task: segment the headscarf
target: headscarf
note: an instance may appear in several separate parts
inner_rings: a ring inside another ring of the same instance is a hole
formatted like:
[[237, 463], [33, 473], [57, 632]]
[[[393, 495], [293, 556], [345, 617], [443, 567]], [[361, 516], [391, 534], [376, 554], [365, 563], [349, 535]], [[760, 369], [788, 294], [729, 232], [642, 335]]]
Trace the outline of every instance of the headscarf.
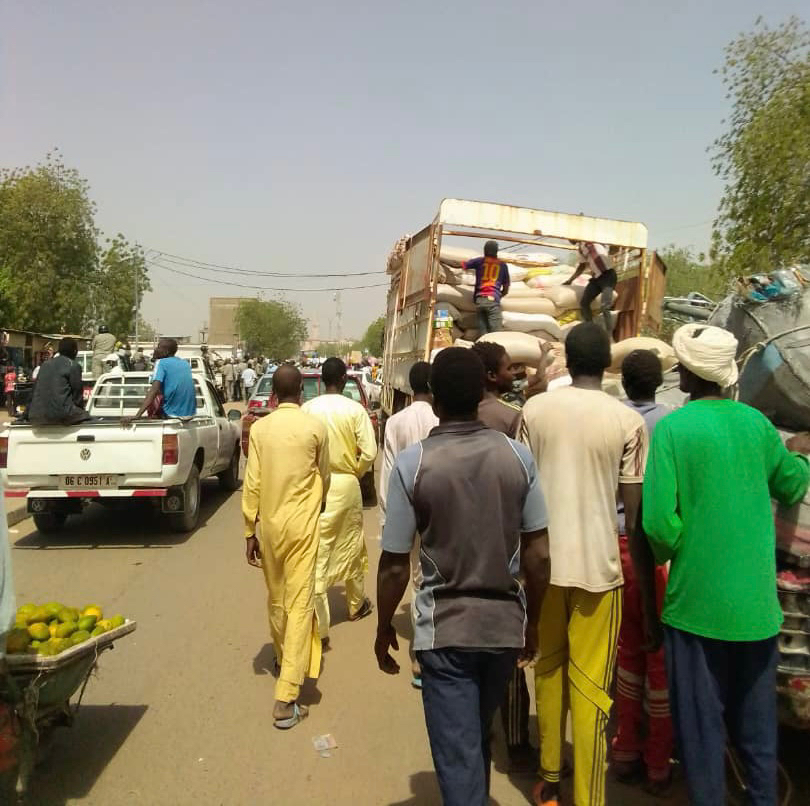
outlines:
[[731, 333], [719, 327], [693, 323], [682, 325], [674, 334], [672, 344], [678, 361], [686, 368], [702, 379], [718, 384], [722, 389], [732, 385], [738, 380], [738, 370], [735, 358], [739, 342]]

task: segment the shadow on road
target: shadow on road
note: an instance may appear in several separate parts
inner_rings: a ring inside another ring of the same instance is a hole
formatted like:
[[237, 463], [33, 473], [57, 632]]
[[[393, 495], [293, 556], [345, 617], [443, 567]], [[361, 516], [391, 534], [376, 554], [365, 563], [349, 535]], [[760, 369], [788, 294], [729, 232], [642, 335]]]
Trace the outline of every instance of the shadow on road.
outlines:
[[[57, 728], [47, 758], [35, 771], [26, 802], [59, 806], [87, 796], [97, 780], [146, 712], [148, 706], [144, 705], [84, 705], [80, 708], [74, 724], [71, 728]], [[132, 797], [132, 803], [139, 802], [137, 784], [139, 777], [135, 775], [132, 779], [132, 790], [122, 794]]]
[[137, 548], [166, 549], [183, 544], [193, 537], [196, 531], [205, 527], [208, 521], [234, 493], [222, 491], [215, 480], [208, 480], [202, 484], [200, 516], [197, 528], [188, 534], [170, 531], [167, 522], [153, 502], [147, 501], [118, 499], [109, 506], [93, 503], [80, 515], [70, 516], [59, 534], [44, 535], [36, 530], [13, 543], [16, 549], [50, 550], [83, 548], [100, 549]]
[[[410, 778], [412, 797], [405, 800], [388, 804], [388, 806], [441, 806], [442, 801], [435, 772], [423, 771], [413, 774]], [[490, 806], [499, 806], [498, 800], [490, 799]]]

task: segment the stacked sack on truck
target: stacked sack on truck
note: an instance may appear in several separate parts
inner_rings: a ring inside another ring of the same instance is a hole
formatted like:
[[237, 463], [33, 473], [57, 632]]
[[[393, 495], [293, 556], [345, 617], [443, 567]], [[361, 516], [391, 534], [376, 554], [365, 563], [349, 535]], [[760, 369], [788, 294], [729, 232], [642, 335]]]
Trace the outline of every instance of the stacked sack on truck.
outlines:
[[[510, 277], [510, 291], [501, 301], [504, 331], [531, 335], [547, 344], [548, 361], [547, 376], [551, 380], [566, 374], [563, 342], [566, 334], [580, 319], [580, 303], [587, 281], [586, 277], [579, 278], [570, 286], [562, 285], [575, 270], [571, 265], [560, 265], [553, 254], [541, 252], [500, 253], [500, 259], [507, 264]], [[456, 341], [473, 342], [480, 336], [474, 299], [475, 273], [463, 268], [466, 262], [481, 255], [474, 249], [443, 246], [441, 251], [437, 293], [437, 306], [447, 311], [453, 322], [452, 332]], [[594, 302], [594, 310], [599, 309], [599, 299]], [[511, 356], [513, 351], [504, 345]]]

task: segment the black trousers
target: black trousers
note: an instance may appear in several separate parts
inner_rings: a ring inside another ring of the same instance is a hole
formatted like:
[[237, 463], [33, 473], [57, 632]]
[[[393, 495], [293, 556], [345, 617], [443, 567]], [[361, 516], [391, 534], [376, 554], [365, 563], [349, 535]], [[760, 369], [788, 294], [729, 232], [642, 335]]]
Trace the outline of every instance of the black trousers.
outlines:
[[593, 315], [591, 308], [594, 299], [601, 294], [601, 311], [607, 332], [611, 333], [613, 329], [610, 316], [613, 304], [613, 292], [617, 284], [617, 272], [611, 268], [598, 277], [592, 277], [585, 288], [581, 301], [581, 313], [583, 321], [592, 321]]

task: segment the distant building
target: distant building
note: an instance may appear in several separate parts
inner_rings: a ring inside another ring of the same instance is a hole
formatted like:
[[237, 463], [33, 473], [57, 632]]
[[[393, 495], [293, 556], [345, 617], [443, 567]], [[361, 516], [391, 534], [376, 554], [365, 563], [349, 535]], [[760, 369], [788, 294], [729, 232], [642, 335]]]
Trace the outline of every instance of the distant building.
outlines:
[[209, 322], [207, 339], [209, 344], [231, 344], [236, 345], [239, 340], [238, 335], [238, 328], [236, 324], [236, 313], [241, 302], [250, 300], [253, 298], [235, 297], [211, 297], [209, 301]]

